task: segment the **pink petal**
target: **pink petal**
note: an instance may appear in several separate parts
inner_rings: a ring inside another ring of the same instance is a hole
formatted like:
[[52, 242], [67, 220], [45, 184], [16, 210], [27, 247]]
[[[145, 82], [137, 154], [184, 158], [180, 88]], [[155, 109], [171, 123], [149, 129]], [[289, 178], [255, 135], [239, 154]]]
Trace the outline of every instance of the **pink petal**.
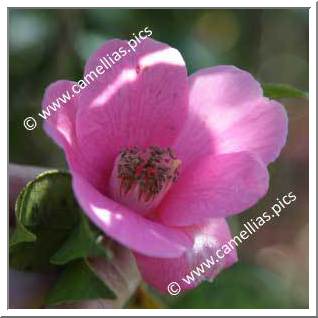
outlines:
[[81, 177], [73, 172], [73, 188], [77, 198], [82, 208], [90, 219], [97, 226], [109, 236], [132, 250], [151, 256], [162, 257], [176, 257], [182, 254], [187, 247], [191, 245], [190, 239], [180, 230], [168, 227], [144, 218], [143, 217], [103, 195]]
[[77, 109], [77, 104], [78, 98], [76, 97], [70, 99], [66, 104], [60, 103], [60, 108], [56, 107], [56, 111], [52, 110], [50, 106], [54, 107], [53, 103], [56, 104], [56, 100], [60, 98], [67, 91], [71, 91], [72, 86], [75, 82], [64, 80], [60, 80], [53, 83], [46, 88], [42, 102], [42, 111], [49, 112], [50, 116], [44, 121], [44, 127], [46, 131], [61, 147], [65, 148], [67, 146], [71, 147], [72, 143], [75, 138], [75, 117]]
[[185, 226], [195, 224], [200, 224], [207, 219], [215, 217], [224, 217], [241, 212], [255, 204], [260, 198], [264, 196], [268, 189], [269, 177], [265, 166], [258, 158], [251, 154], [246, 152], [224, 154], [213, 156], [205, 156], [189, 165], [174, 186], [167, 195], [161, 206], [158, 208], [161, 218], [165, 224], [176, 226]]
[[42, 103], [42, 110], [51, 113], [44, 122], [44, 128], [48, 135], [64, 150], [68, 164], [71, 169], [84, 176], [97, 187], [100, 186], [100, 177], [95, 164], [87, 161], [84, 153], [79, 149], [76, 134], [76, 114], [78, 110], [78, 100], [80, 95], [76, 95], [69, 100], [66, 104], [60, 103], [60, 108], [56, 107], [56, 111], [53, 111], [49, 106], [53, 106], [57, 99], [61, 98], [66, 91], [71, 92], [75, 82], [64, 80], [60, 80], [53, 83], [46, 88]]
[[[158, 258], [150, 257], [135, 253], [137, 264], [144, 280], [152, 286], [163, 292], [167, 292], [167, 286], [172, 282], [177, 282], [180, 286], [182, 291], [195, 287], [203, 280], [212, 280], [224, 269], [229, 267], [237, 261], [237, 256], [235, 244], [232, 244], [233, 248], [230, 252], [227, 249], [227, 256], [223, 251], [217, 253], [224, 258], [218, 258], [216, 254], [219, 249], [231, 239], [230, 231], [225, 219], [213, 219], [206, 225], [189, 228], [185, 231], [194, 241], [192, 248], [188, 249], [183, 255], [178, 258]], [[193, 272], [191, 277], [191, 271], [194, 270], [199, 273], [201, 268], [201, 275], [196, 276]], [[213, 266], [212, 259], [215, 262]], [[202, 265], [203, 262], [208, 265]], [[208, 259], [211, 263], [207, 262]]]
[[[249, 73], [232, 66], [218, 66], [201, 70], [190, 76], [190, 108], [192, 119], [185, 127], [187, 128], [181, 135], [176, 144], [178, 154], [186, 164], [196, 156], [213, 153], [228, 153], [236, 151], [250, 151], [260, 156], [266, 165], [277, 158], [286, 141], [287, 133], [287, 117], [284, 108], [277, 102], [263, 97], [261, 86]], [[198, 139], [205, 141], [197, 144]], [[205, 136], [199, 138], [198, 134]]]
[[272, 162], [279, 156], [281, 150], [286, 143], [287, 133], [287, 115], [282, 105], [275, 101], [263, 98], [249, 107], [254, 107], [254, 109], [246, 110], [246, 116], [234, 122], [222, 133], [218, 137], [217, 153], [228, 153], [238, 151], [250, 151], [260, 156], [266, 165]]
[[[83, 91], [80, 98], [80, 109], [77, 115], [77, 124], [76, 128], [80, 146], [85, 152], [89, 161], [99, 166], [99, 173], [104, 177], [109, 177], [114, 159], [121, 149], [130, 146], [146, 147], [153, 145], [164, 147], [171, 145], [181, 129], [187, 115], [188, 95], [188, 85], [187, 74], [184, 62], [179, 52], [165, 44], [149, 39], [144, 39], [135, 51], [127, 54]], [[111, 40], [106, 43], [91, 56], [85, 68], [85, 75], [95, 69], [97, 65], [101, 65], [100, 59], [122, 48], [127, 48], [127, 41]]]

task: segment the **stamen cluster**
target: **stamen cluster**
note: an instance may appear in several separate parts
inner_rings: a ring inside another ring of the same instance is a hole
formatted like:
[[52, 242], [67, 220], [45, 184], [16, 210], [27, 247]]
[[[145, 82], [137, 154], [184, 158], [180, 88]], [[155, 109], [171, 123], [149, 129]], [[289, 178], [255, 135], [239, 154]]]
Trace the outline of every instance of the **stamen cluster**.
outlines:
[[147, 202], [159, 194], [162, 189], [169, 184], [176, 181], [179, 174], [180, 161], [176, 159], [175, 155], [171, 149], [169, 148], [162, 149], [156, 146], [152, 146], [144, 150], [135, 147], [123, 150], [120, 155], [120, 159], [118, 163], [117, 177], [120, 179], [120, 194], [126, 194], [134, 187], [138, 185], [139, 190], [138, 195], [139, 200], [142, 199]]

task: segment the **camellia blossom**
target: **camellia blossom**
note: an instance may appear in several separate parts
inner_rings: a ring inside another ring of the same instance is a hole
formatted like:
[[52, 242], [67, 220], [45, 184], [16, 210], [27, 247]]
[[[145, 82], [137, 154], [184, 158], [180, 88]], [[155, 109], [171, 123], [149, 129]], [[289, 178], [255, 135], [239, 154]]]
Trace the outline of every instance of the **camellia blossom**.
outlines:
[[[148, 38], [142, 41], [135, 52], [124, 57], [56, 112], [45, 123], [45, 130], [64, 150], [72, 177], [74, 191], [80, 205], [91, 221], [107, 235], [133, 251], [139, 269], [146, 282], [164, 292], [171, 281], [180, 282], [182, 289], [193, 288], [199, 281], [188, 284], [182, 283], [182, 278], [231, 239], [231, 234], [225, 218], [248, 209], [267, 193], [269, 182], [267, 166], [277, 158], [286, 141], [287, 133], [287, 115], [281, 104], [263, 96], [261, 85], [247, 72], [232, 66], [223, 65], [202, 69], [188, 77], [184, 60], [179, 52], [165, 44]], [[101, 58], [128, 45], [124, 40], [110, 40], [100, 47], [88, 60], [85, 67], [84, 76], [96, 68]], [[43, 101], [43, 107], [50, 104], [76, 83], [60, 79], [46, 89]], [[238, 261], [235, 249], [203, 274], [206, 279], [211, 280], [221, 271]]]

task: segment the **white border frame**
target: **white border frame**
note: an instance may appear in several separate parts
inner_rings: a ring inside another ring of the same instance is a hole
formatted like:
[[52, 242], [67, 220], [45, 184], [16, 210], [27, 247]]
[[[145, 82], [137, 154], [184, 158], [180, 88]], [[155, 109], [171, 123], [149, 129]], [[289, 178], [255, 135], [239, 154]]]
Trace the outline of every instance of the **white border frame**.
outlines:
[[[0, 314], [7, 316], [63, 316], [73, 315], [78, 316], [141, 316], [165, 315], [178, 316], [255, 316], [316, 316], [316, 310], [316, 106], [316, 1], [282, 0], [255, 1], [251, 0], [231, 1], [222, 0], [216, 1], [197, 0], [193, 1], [186, 0], [182, 2], [182, 6], [178, 6], [176, 1], [166, 0], [145, 1], [139, 0], [123, 0], [119, 3], [115, 1], [106, 2], [97, 0], [90, 0], [88, 6], [88, 1], [84, 0], [73, 1], [69, 0], [56, 0], [52, 1], [30, 0], [26, 2], [15, 0], [3, 0], [0, 5], [0, 24], [1, 36], [0, 65], [2, 72], [1, 76], [5, 85], [0, 85], [0, 95], [1, 99], [0, 116], [2, 122], [0, 126], [0, 149], [8, 149], [8, 115], [7, 111], [8, 97], [8, 82], [7, 31], [7, 8], [12, 7], [83, 7], [111, 7], [112, 3], [114, 7], [188, 7], [193, 7], [195, 1], [195, 7], [250, 8], [283, 7], [310, 7], [309, 14], [309, 62], [310, 68], [309, 81], [309, 107], [310, 111], [309, 122], [310, 139], [309, 144], [309, 167], [310, 171], [309, 178], [309, 229], [310, 233], [309, 238], [309, 309], [177, 309], [49, 309], [7, 309], [7, 285], [8, 281], [7, 272], [8, 251], [7, 240], [7, 224], [8, 212], [5, 223], [2, 219], [0, 233], [2, 237], [0, 250], [1, 254], [1, 265]], [[7, 202], [3, 210], [8, 211], [8, 202], [7, 169], [6, 165], [1, 165], [0, 174], [1, 203]]]

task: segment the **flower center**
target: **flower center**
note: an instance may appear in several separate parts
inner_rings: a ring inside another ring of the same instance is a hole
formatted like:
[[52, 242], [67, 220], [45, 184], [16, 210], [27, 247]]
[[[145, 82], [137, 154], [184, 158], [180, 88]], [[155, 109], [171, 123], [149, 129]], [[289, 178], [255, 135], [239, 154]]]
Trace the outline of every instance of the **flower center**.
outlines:
[[164, 149], [154, 146], [152, 146], [144, 150], [135, 147], [126, 149], [120, 152], [116, 160], [112, 174], [110, 183], [111, 195], [117, 201], [124, 204], [140, 213], [144, 214], [148, 213], [158, 205], [171, 186], [177, 179], [180, 169], [181, 161], [176, 158], [174, 152], [169, 148]]

